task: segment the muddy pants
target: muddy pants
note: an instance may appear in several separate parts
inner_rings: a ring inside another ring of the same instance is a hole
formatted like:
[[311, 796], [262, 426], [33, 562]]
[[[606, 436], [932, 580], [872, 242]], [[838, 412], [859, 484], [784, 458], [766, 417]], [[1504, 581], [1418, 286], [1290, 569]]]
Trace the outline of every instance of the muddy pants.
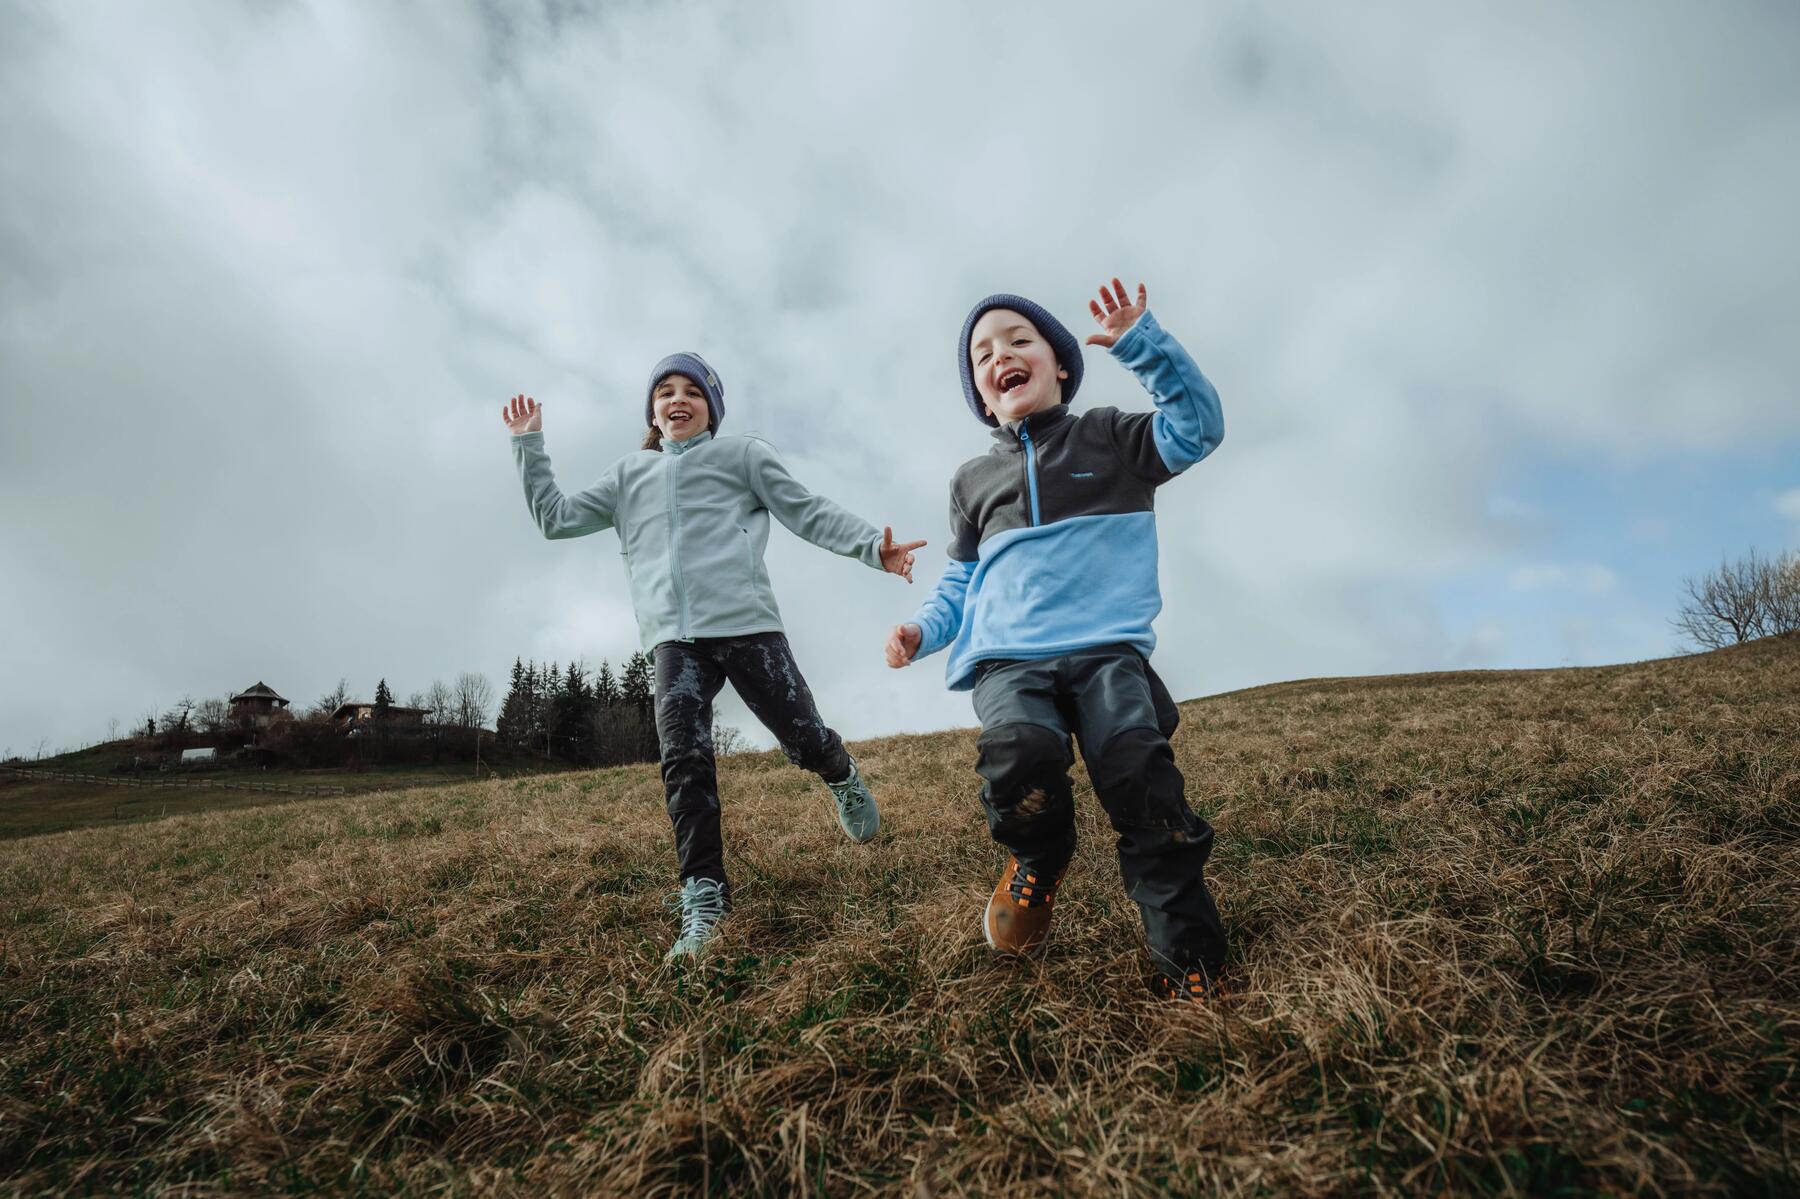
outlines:
[[1041, 660], [996, 660], [978, 666], [972, 701], [981, 724], [977, 769], [985, 781], [982, 800], [994, 839], [1043, 876], [1060, 877], [1077, 844], [1069, 769], [1073, 761], [1069, 735], [1076, 737], [1097, 797], [1116, 832], [1119, 867], [1127, 895], [1138, 904], [1152, 955], [1161, 970], [1176, 976], [1197, 966], [1215, 974], [1225, 957], [1227, 937], [1203, 875], [1214, 831], [1190, 809], [1168, 739], [1179, 724], [1177, 708], [1146, 660], [1130, 646], [1104, 646]]
[[791, 762], [831, 782], [842, 781], [850, 772], [849, 757], [838, 734], [824, 725], [783, 633], [773, 632], [730, 637], [661, 642], [654, 648], [656, 717], [667, 806], [674, 830], [681, 882], [691, 877], [710, 878], [730, 887], [723, 865], [719, 802], [712, 737], [713, 700], [727, 680], [759, 721], [774, 735]]

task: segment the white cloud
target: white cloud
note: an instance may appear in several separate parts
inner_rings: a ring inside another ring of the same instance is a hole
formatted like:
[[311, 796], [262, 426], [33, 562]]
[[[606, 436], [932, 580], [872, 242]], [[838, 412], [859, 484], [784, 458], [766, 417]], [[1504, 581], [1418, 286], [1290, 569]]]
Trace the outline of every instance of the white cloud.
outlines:
[[1552, 589], [1568, 590], [1587, 595], [1601, 595], [1614, 591], [1618, 584], [1618, 576], [1613, 570], [1603, 565], [1590, 563], [1532, 563], [1515, 568], [1509, 575], [1509, 585], [1513, 591], [1525, 592]]
[[1792, 520], [1800, 521], [1800, 488], [1784, 491], [1776, 497], [1774, 503], [1775, 510], [1781, 515]]

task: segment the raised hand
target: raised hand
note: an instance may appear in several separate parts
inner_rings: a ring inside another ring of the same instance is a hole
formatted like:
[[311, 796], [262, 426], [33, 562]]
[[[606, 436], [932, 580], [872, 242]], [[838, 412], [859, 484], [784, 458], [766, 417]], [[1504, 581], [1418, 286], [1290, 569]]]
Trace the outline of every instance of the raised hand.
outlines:
[[906, 623], [894, 626], [884, 646], [886, 664], [891, 668], [901, 668], [909, 665], [922, 640], [922, 631], [917, 624]]
[[1145, 286], [1141, 283], [1137, 287], [1136, 304], [1128, 304], [1125, 287], [1115, 276], [1111, 283], [1112, 293], [1104, 283], [1099, 290], [1100, 301], [1089, 300], [1090, 312], [1104, 332], [1091, 335], [1086, 339], [1086, 344], [1111, 347], [1124, 335], [1147, 309], [1147, 295]]
[[508, 404], [503, 404], [501, 410], [502, 419], [514, 435], [542, 431], [542, 408], [536, 404], [533, 398], [522, 395], [515, 396]]
[[912, 551], [926, 545], [927, 541], [921, 540], [895, 545], [891, 527], [884, 527], [883, 538], [879, 553], [882, 567], [885, 571], [900, 575], [910, 584], [912, 580], [912, 569], [914, 562]]

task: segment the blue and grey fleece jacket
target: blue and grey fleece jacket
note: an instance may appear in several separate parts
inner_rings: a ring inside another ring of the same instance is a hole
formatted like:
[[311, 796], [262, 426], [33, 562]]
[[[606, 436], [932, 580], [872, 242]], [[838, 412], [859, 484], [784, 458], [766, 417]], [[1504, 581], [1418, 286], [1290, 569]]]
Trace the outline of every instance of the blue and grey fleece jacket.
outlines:
[[1042, 659], [1097, 645], [1127, 643], [1149, 656], [1156, 643], [1151, 623], [1161, 610], [1154, 490], [1208, 455], [1224, 437], [1218, 394], [1186, 352], [1146, 311], [1109, 352], [1136, 375], [1156, 404], [1153, 412], [1128, 412], [1102, 406], [1077, 416], [1061, 405], [995, 431], [993, 448], [959, 467], [951, 484], [949, 562], [934, 591], [910, 620], [922, 630], [918, 658], [949, 646], [946, 674], [950, 690], [970, 690], [977, 663], [992, 659]]

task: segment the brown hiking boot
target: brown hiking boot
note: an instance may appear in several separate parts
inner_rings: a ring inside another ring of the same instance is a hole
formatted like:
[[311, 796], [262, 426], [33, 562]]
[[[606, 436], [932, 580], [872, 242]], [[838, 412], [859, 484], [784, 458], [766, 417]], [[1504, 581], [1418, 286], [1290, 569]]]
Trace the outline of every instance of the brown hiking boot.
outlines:
[[984, 934], [988, 945], [999, 952], [1020, 955], [1035, 954], [1048, 942], [1056, 887], [1060, 882], [1061, 874], [1054, 879], [1045, 879], [1030, 867], [1021, 867], [1016, 858], [1011, 858], [988, 903], [984, 918]]

